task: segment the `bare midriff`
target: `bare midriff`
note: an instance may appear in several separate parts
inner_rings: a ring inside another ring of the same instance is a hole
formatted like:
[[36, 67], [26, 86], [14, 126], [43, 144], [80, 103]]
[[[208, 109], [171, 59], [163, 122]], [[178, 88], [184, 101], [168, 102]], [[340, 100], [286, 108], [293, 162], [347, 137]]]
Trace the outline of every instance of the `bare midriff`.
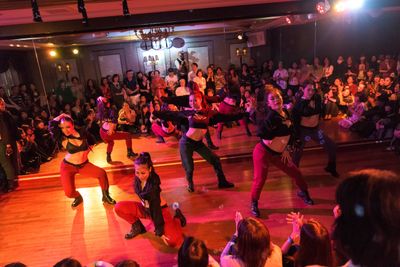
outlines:
[[206, 133], [207, 131], [207, 129], [197, 128], [189, 128], [189, 129], [186, 134], [187, 137], [195, 141], [201, 141]]
[[273, 151], [280, 153], [282, 153], [286, 148], [288, 144], [290, 137], [290, 135], [286, 135], [288, 136], [281, 136], [273, 138], [272, 140], [262, 139], [263, 143], [269, 148]]

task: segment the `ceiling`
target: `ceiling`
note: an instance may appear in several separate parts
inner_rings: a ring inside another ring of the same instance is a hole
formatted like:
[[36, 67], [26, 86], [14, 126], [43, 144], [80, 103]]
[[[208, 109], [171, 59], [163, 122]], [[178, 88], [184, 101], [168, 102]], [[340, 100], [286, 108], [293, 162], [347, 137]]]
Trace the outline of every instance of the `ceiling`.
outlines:
[[[299, 0], [223, 0], [219, 1], [211, 0], [144, 0], [127, 0], [130, 12], [134, 15], [139, 14], [153, 13], [183, 10], [193, 10], [197, 9], [221, 7], [250, 5], [257, 4], [263, 4], [283, 2], [293, 2]], [[37, 0], [41, 16], [44, 22], [64, 21], [78, 19], [82, 17], [77, 10], [77, 1], [67, 0]], [[0, 0], [0, 26], [8, 25], [27, 24], [32, 23], [32, 10], [29, 0]], [[85, 0], [85, 5], [87, 12], [89, 18], [94, 18], [118, 16], [122, 16], [122, 1], [108, 0]]]

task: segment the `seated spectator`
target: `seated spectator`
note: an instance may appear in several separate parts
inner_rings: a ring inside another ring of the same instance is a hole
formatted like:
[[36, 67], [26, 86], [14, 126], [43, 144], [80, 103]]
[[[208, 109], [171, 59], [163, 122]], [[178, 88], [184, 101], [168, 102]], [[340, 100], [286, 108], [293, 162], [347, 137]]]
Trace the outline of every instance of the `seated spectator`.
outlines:
[[348, 267], [353, 266], [373, 267], [380, 266], [400, 266], [400, 256], [399, 252], [400, 242], [400, 204], [399, 200], [400, 192], [400, 177], [396, 174], [389, 171], [370, 169], [366, 169], [350, 173], [347, 178], [341, 182], [336, 191], [336, 201], [338, 205], [338, 214], [335, 220], [333, 230], [333, 237], [339, 250], [341, 250], [351, 260], [344, 266]]
[[72, 258], [66, 258], [56, 263], [53, 267], [82, 267], [81, 263], [77, 260]]
[[140, 267], [140, 266], [136, 261], [132, 260], [125, 260], [121, 261], [114, 266], [116, 267]]
[[189, 89], [186, 85], [186, 83], [185, 79], [181, 79], [180, 78], [179, 83], [180, 86], [176, 89], [175, 94], [177, 96], [189, 95], [190, 94]]
[[326, 120], [330, 120], [332, 117], [336, 117], [338, 114], [339, 109], [338, 108], [339, 98], [338, 94], [338, 90], [336, 86], [330, 86], [330, 88], [328, 92], [324, 95], [325, 97], [324, 101], [325, 107], [325, 115], [324, 119]]
[[151, 113], [150, 113], [148, 105], [144, 105], [140, 107], [140, 112], [138, 115], [138, 123], [140, 128], [140, 132], [145, 135], [149, 135], [150, 134], [151, 126], [151, 120], [150, 122]]
[[95, 138], [96, 142], [97, 143], [101, 141], [102, 140], [100, 136], [100, 127], [96, 119], [96, 114], [94, 110], [93, 109], [89, 109], [86, 113], [87, 113], [85, 120], [85, 126], [88, 132]]
[[118, 117], [118, 123], [117, 130], [120, 131], [128, 132], [133, 134], [138, 132], [138, 130], [135, 124], [136, 122], [136, 115], [135, 111], [130, 108], [128, 103], [124, 102], [122, 109], [119, 110]]
[[21, 157], [22, 169], [23, 173], [35, 173], [39, 171], [41, 162], [41, 158], [38, 149], [38, 147], [35, 141], [35, 136], [33, 131], [28, 125], [22, 125], [22, 131], [20, 131], [21, 137], [20, 142], [19, 140], [20, 146], [20, 153]]
[[41, 162], [45, 162], [49, 161], [53, 158], [57, 146], [49, 131], [45, 126], [44, 122], [40, 119], [36, 119], [34, 122], [34, 129], [35, 139], [38, 146], [38, 149], [43, 156], [42, 158], [41, 156]]
[[339, 108], [342, 112], [342, 113], [346, 114], [348, 110], [349, 106], [353, 105], [354, 101], [353, 95], [352, 95], [350, 90], [348, 86], [345, 86], [341, 92], [339, 92]]
[[219, 267], [219, 265], [208, 253], [207, 248], [205, 244], [202, 240], [197, 239], [193, 237], [186, 237], [179, 250], [178, 255], [178, 267]]
[[236, 212], [235, 220], [236, 226], [236, 231], [232, 238], [225, 247], [222, 253], [220, 262], [222, 267], [232, 267], [230, 266], [246, 267], [250, 266], [255, 267], [277, 267], [282, 266], [282, 254], [280, 248], [272, 243], [270, 239], [270, 235], [267, 227], [259, 220], [251, 217], [243, 219], [242, 215], [238, 212]]
[[363, 114], [366, 109], [366, 105], [365, 103], [367, 99], [365, 95], [357, 93], [354, 99], [354, 104], [349, 109], [349, 114], [348, 118], [345, 118], [339, 121], [339, 126], [340, 126], [346, 129], [349, 129], [353, 124], [358, 122], [361, 118]]
[[[299, 266], [303, 267], [308, 266], [326, 266], [330, 267], [334, 266], [333, 261], [333, 257], [330, 238], [328, 230], [319, 222], [313, 219], [304, 222], [304, 216], [299, 213], [292, 212], [287, 216], [287, 221], [292, 224], [293, 229], [286, 242], [282, 245], [281, 249], [285, 257], [284, 261], [286, 266]], [[299, 238], [299, 245], [293, 246], [296, 238]], [[293, 261], [293, 265], [289, 263], [291, 258]]]

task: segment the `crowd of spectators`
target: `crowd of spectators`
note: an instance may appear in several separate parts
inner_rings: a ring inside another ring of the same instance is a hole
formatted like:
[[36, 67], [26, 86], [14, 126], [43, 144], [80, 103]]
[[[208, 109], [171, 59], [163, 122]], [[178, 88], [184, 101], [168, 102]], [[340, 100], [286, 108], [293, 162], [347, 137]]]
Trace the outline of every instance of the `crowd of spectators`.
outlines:
[[[59, 150], [47, 129], [48, 120], [62, 113], [70, 114], [78, 127], [86, 127], [100, 142], [99, 127], [96, 118], [96, 99], [100, 96], [107, 97], [119, 113], [118, 130], [128, 131], [134, 134], [148, 136], [152, 134], [152, 124], [156, 123], [165, 128], [168, 133], [172, 131], [171, 125], [164, 125], [151, 114], [154, 109], [178, 109], [171, 105], [163, 105], [163, 97], [189, 95], [188, 82], [196, 82], [201, 92], [208, 96], [222, 95], [227, 87], [239, 86], [241, 94], [240, 107], [250, 114], [249, 119], [255, 124], [257, 111], [264, 103], [264, 89], [273, 86], [281, 89], [287, 109], [291, 108], [295, 102], [302, 94], [303, 85], [310, 82], [315, 83], [318, 92], [324, 99], [324, 119], [329, 120], [335, 117], [339, 117], [338, 127], [359, 133], [360, 137], [381, 140], [392, 137], [391, 145], [386, 149], [400, 151], [400, 124], [399, 111], [400, 91], [399, 87], [400, 57], [380, 55], [372, 56], [369, 60], [363, 55], [357, 61], [350, 56], [346, 60], [341, 56], [334, 62], [325, 57], [320, 64], [320, 58], [315, 58], [310, 65], [305, 59], [294, 62], [286, 69], [282, 61], [277, 64], [271, 60], [264, 62], [259, 69], [252, 59], [250, 64], [244, 64], [238, 69], [231, 65], [226, 72], [212, 63], [204, 70], [199, 69], [196, 63], [192, 63], [190, 73], [169, 69], [165, 78], [161, 77], [158, 69], [147, 74], [128, 70], [122, 78], [117, 74], [101, 78], [99, 85], [95, 79], [88, 79], [84, 85], [78, 77], [72, 77], [70, 81], [60, 80], [56, 88], [47, 93], [47, 99], [41, 95], [34, 84], [22, 84], [8, 88], [0, 87], [0, 97], [5, 100], [7, 110], [11, 112], [18, 123], [19, 135], [18, 149], [21, 155], [19, 173], [38, 172], [41, 163], [51, 160]], [[218, 110], [218, 103], [211, 103], [210, 108]]]

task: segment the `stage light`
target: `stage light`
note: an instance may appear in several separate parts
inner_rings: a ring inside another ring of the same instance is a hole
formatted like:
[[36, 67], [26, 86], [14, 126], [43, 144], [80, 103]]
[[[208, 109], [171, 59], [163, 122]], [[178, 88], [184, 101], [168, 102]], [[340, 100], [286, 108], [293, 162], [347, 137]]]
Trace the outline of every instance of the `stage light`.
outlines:
[[55, 50], [51, 50], [50, 49], [49, 54], [51, 57], [56, 57], [57, 56], [57, 52]]
[[237, 36], [238, 41], [239, 40], [243, 40], [244, 36], [244, 34], [243, 33], [239, 33]]
[[40, 14], [38, 5], [36, 0], [31, 0], [31, 4], [33, 16], [33, 21], [38, 22], [42, 22], [42, 19]]
[[285, 19], [286, 23], [290, 25], [291, 23], [292, 25], [292, 18], [289, 16], [288, 15]]
[[354, 10], [356, 10], [362, 8], [364, 4], [364, 0], [347, 0], [349, 9]]
[[334, 8], [336, 12], [343, 12], [346, 8], [346, 3], [343, 1], [339, 1], [335, 4]]
[[130, 14], [128, 5], [127, 0], [122, 0], [123, 14], [125, 16], [129, 16], [132, 14]]
[[9, 44], [10, 47], [14, 47], [14, 44]]
[[72, 50], [72, 52], [74, 55], [78, 55], [79, 54], [79, 50], [75, 48], [75, 49]]
[[17, 44], [16, 47], [21, 47], [21, 45]]
[[322, 1], [317, 3], [316, 8], [318, 12], [318, 13], [323, 14], [327, 13], [330, 9], [330, 4], [328, 0], [325, 0], [323, 3]]

